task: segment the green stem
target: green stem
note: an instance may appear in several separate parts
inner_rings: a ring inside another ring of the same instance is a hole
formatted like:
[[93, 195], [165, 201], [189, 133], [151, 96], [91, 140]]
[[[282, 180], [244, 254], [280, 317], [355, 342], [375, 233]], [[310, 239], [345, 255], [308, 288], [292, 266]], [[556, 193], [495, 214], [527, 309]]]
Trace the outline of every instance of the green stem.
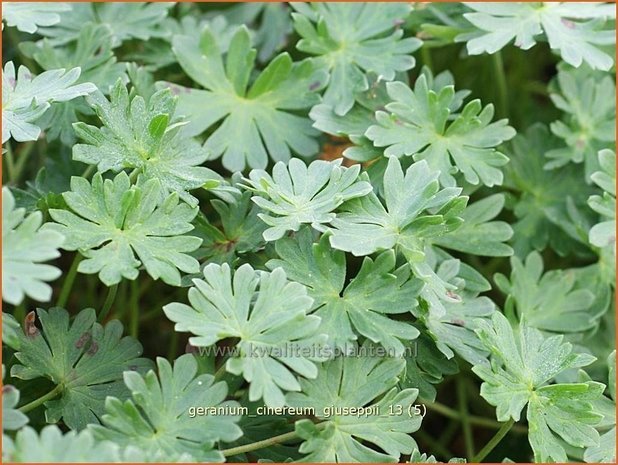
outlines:
[[29, 157], [32, 152], [34, 147], [35, 147], [36, 141], [31, 141], [24, 144], [23, 147], [19, 152], [17, 161], [15, 165], [14, 180], [15, 184], [19, 183], [20, 178], [22, 172]]
[[63, 389], [63, 385], [59, 383], [56, 387], [46, 394], [23, 406], [18, 409], [20, 412], [25, 413], [30, 411], [41, 405], [45, 402], [56, 397], [60, 393], [61, 393]]
[[70, 268], [63, 283], [57, 302], [57, 306], [63, 308], [65, 307], [75, 280], [78, 269], [78, 266], [81, 260], [81, 254], [77, 252]]
[[25, 308], [25, 301], [22, 301], [15, 309], [13, 314], [16, 320], [21, 323], [25, 320], [26, 313]]
[[448, 426], [447, 426], [439, 437], [438, 442], [442, 444], [450, 444], [453, 438], [459, 427], [459, 423], [456, 421], [451, 421]]
[[[461, 420], [460, 413], [438, 402], [432, 403], [424, 403], [428, 410], [434, 411], [448, 418], [459, 420]], [[502, 427], [502, 423], [486, 418], [470, 415], [468, 419], [471, 425], [494, 429], [498, 429]], [[513, 432], [525, 434], [527, 433], [527, 427], [519, 425], [513, 425]]]
[[6, 148], [6, 152], [4, 156], [7, 165], [8, 183], [13, 184], [15, 177], [15, 164], [12, 149], [10, 143], [7, 143], [5, 147]]
[[137, 338], [139, 330], [139, 289], [137, 280], [131, 281], [130, 294], [130, 333], [133, 338]]
[[98, 318], [99, 322], [103, 322], [107, 316], [115, 300], [117, 293], [118, 288], [118, 284], [115, 284], [108, 288], [108, 293], [104, 303], [100, 314]]
[[503, 118], [507, 118], [509, 114], [508, 93], [503, 61], [501, 52], [499, 51], [491, 55], [494, 74], [496, 81], [498, 93], [498, 102], [497, 115]]
[[170, 338], [170, 342], [168, 350], [168, 357], [167, 355], [168, 360], [174, 360], [176, 357], [176, 352], [178, 341], [178, 334], [179, 333], [174, 330], [173, 330]]
[[225, 376], [226, 370], [225, 366], [227, 362], [227, 357], [221, 364], [214, 374], [214, 380], [216, 381], [220, 380], [224, 374]]
[[83, 178], [88, 178], [93, 173], [95, 169], [95, 165], [89, 165], [84, 171], [81, 176]]
[[[299, 436], [297, 434], [294, 430], [290, 432], [286, 433], [263, 440], [241, 446], [223, 450], [221, 451], [224, 457], [228, 457], [237, 455], [257, 450], [268, 447], [295, 439]], [[321, 430], [329, 423], [327, 422], [323, 422], [315, 425], [316, 429]]]
[[433, 62], [429, 48], [425, 46], [421, 46], [421, 57], [424, 65], [428, 67], [431, 70], [433, 70]]
[[481, 450], [471, 461], [473, 463], [478, 463], [482, 461], [499, 443], [509, 431], [510, 431], [514, 424], [514, 419], [508, 419], [510, 420], [502, 425], [502, 426], [490, 440]]
[[458, 405], [461, 418], [461, 423], [463, 432], [467, 458], [469, 463], [474, 455], [474, 445], [471, 426], [469, 419], [465, 386], [460, 378], [457, 383], [457, 389]]
[[142, 323], [148, 322], [150, 320], [158, 316], [160, 316], [161, 312], [161, 308], [159, 307], [155, 307], [147, 312], [146, 312], [139, 316], [139, 322]]

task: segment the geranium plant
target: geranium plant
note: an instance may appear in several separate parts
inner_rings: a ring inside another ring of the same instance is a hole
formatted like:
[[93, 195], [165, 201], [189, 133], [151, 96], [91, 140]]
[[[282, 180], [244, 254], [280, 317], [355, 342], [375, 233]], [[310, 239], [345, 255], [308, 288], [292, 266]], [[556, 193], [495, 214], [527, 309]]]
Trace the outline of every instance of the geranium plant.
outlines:
[[4, 2], [2, 84], [2, 456], [6, 462], [615, 462], [615, 308], [616, 208], [615, 7], [607, 3], [540, 2], [468, 3], [59, 3]]

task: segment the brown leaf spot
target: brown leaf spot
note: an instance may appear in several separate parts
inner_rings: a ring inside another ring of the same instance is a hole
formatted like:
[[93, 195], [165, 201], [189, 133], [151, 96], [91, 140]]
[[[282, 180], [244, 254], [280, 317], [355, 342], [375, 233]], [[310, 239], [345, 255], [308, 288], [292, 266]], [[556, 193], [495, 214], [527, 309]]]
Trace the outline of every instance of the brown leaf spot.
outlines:
[[89, 331], [85, 331], [75, 343], [75, 347], [79, 349], [83, 348], [88, 341], [90, 341], [91, 337], [91, 333]]
[[97, 353], [98, 349], [99, 349], [98, 345], [96, 341], [92, 341], [92, 342], [89, 348], [86, 353], [91, 356]]
[[2, 388], [2, 393], [9, 393], [15, 391], [16, 389], [14, 386], [10, 385], [4, 385]]
[[35, 323], [36, 319], [36, 315], [34, 311], [30, 311], [26, 316], [24, 322], [24, 331], [26, 336], [32, 338], [38, 336], [40, 332], [38, 328], [36, 327]]

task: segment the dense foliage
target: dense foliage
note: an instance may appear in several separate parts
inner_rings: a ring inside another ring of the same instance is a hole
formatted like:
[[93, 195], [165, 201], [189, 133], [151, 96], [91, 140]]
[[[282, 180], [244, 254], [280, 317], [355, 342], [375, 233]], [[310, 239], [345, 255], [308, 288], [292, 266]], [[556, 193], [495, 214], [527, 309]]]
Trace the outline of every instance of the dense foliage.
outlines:
[[57, 3], [4, 3], [3, 15], [2, 136], [3, 460], [17, 462], [225, 462], [417, 462], [456, 461], [615, 462], [615, 178], [615, 7], [604, 3]]

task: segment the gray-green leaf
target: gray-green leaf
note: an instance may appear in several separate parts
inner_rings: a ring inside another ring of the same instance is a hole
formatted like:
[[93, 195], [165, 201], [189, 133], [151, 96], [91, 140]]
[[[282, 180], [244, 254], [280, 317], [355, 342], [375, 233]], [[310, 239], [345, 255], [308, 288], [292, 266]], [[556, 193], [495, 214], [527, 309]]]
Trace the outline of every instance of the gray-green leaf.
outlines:
[[102, 282], [109, 286], [119, 283], [123, 278], [135, 280], [139, 273], [139, 268], [142, 264], [153, 279], [161, 279], [168, 284], [178, 286], [181, 281], [180, 270], [192, 274], [199, 270], [199, 263], [187, 253], [198, 248], [201, 242], [199, 238], [183, 235], [193, 229], [191, 222], [198, 210], [178, 201], [178, 195], [173, 194], [161, 201], [161, 187], [157, 179], [151, 179], [143, 183], [141, 187], [131, 185], [128, 175], [122, 172], [113, 179], [103, 179], [100, 173], [95, 174], [91, 184], [84, 178], [74, 177], [70, 180], [72, 190], [63, 194], [69, 210], [49, 210], [56, 223], [48, 223], [46, 228], [61, 232], [66, 238], [63, 248], [70, 250], [78, 250], [87, 258], [79, 263], [78, 271], [85, 273], [98, 273]]

